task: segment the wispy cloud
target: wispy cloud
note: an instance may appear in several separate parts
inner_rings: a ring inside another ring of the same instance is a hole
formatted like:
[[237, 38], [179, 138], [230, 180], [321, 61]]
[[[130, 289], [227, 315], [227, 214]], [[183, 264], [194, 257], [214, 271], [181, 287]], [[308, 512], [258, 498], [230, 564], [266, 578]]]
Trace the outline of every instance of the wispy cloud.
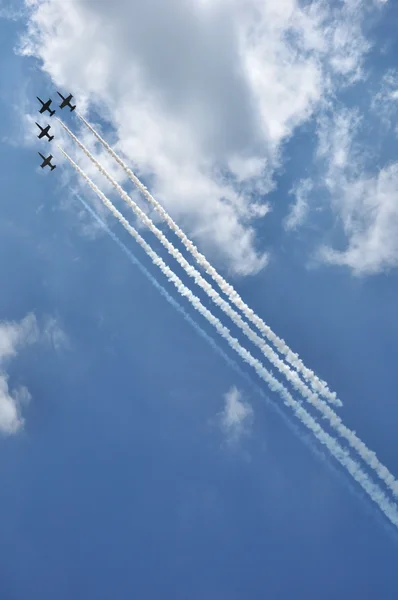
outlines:
[[353, 181], [345, 183], [343, 200], [344, 204], [342, 208], [344, 229], [348, 239], [348, 247], [341, 251], [328, 247], [321, 248], [321, 256], [330, 263], [348, 266], [358, 275], [369, 275], [398, 266], [398, 163], [393, 163], [382, 169], [374, 175], [365, 173]]
[[398, 137], [398, 125], [397, 121], [398, 111], [398, 69], [389, 69], [382, 78], [380, 88], [372, 99], [371, 108], [384, 127], [395, 132]]
[[313, 182], [309, 179], [303, 179], [296, 184], [288, 194], [295, 196], [295, 202], [291, 205], [289, 213], [285, 219], [284, 226], [286, 230], [294, 230], [303, 224], [308, 214], [309, 208], [308, 199], [310, 194], [313, 189]]
[[16, 21], [21, 19], [26, 16], [26, 12], [24, 9], [20, 8], [18, 9], [14, 7], [10, 6], [4, 6], [0, 7], [0, 19], [3, 19], [12, 21]]
[[243, 400], [241, 392], [234, 386], [224, 395], [224, 409], [217, 415], [219, 425], [226, 436], [228, 442], [235, 443], [244, 435], [249, 433], [254, 419], [254, 412], [252, 406]]
[[70, 347], [70, 341], [68, 336], [57, 318], [50, 316], [45, 321], [43, 326], [42, 337], [53, 347], [55, 351], [60, 351], [66, 349]]
[[24, 387], [20, 387], [10, 391], [6, 367], [7, 361], [16, 356], [18, 352], [22, 347], [37, 341], [39, 334], [37, 323], [35, 316], [31, 314], [19, 322], [4, 322], [0, 323], [0, 432], [8, 434], [14, 433], [22, 427], [23, 423], [21, 412], [22, 406], [30, 400], [30, 392]]
[[371, 275], [398, 266], [398, 205], [396, 200], [398, 192], [398, 162], [393, 162], [381, 167], [372, 167], [370, 158], [372, 155], [370, 145], [360, 142], [360, 135], [365, 125], [360, 113], [356, 109], [349, 110], [344, 108], [320, 119], [318, 133], [319, 137], [318, 158], [324, 162], [324, 187], [330, 195], [332, 209], [339, 218], [344, 232], [346, 241], [344, 249], [336, 249], [330, 245], [321, 246], [318, 254], [321, 259], [329, 263], [348, 266], [356, 275]]
[[28, 314], [23, 320], [18, 323], [13, 321], [6, 321], [0, 322], [0, 361], [4, 362], [4, 360], [14, 356], [17, 354], [18, 348], [36, 341], [38, 337], [38, 328], [36, 318], [33, 314]]
[[44, 318], [40, 327], [35, 314], [29, 314], [19, 322], [13, 321], [6, 321], [0, 322], [0, 433], [7, 434], [15, 433], [24, 426], [23, 409], [31, 399], [31, 394], [26, 387], [20, 385], [10, 389], [9, 376], [7, 370], [10, 360], [15, 360], [22, 349], [30, 345], [39, 343], [50, 344], [55, 351], [68, 347], [69, 341], [67, 335], [56, 318], [51, 316]]

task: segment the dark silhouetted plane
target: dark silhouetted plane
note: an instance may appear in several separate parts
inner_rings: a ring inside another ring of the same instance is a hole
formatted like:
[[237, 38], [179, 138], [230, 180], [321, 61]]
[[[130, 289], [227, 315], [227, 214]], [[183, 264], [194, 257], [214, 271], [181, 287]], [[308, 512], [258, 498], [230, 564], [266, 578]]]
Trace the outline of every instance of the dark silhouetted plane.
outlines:
[[48, 141], [52, 141], [54, 137], [49, 135], [50, 125], [48, 125], [45, 127], [44, 128], [42, 127], [36, 122], [36, 124], [39, 128], [41, 131], [37, 137], [40, 139], [44, 137], [48, 137]]
[[50, 107], [52, 101], [50, 98], [47, 102], [43, 102], [38, 96], [37, 98], [42, 105], [42, 108], [40, 109], [39, 110], [40, 113], [45, 113], [43, 112], [48, 111], [50, 114], [50, 116], [53, 116], [55, 112], [55, 110], [51, 110]]
[[71, 99], [73, 98], [72, 94], [69, 94], [69, 96], [65, 97], [61, 94], [58, 92], [57, 91], [58, 94], [61, 98], [63, 100], [61, 104], [59, 105], [61, 109], [65, 108], [67, 106], [69, 107], [71, 112], [74, 110], [75, 110], [76, 106], [71, 104]]
[[43, 168], [47, 166], [51, 167], [51, 171], [55, 169], [56, 167], [56, 165], [52, 165], [51, 163], [51, 159], [54, 157], [50, 154], [48, 157], [44, 157], [39, 151], [39, 154], [43, 160], [42, 164], [40, 165], [42, 169]]

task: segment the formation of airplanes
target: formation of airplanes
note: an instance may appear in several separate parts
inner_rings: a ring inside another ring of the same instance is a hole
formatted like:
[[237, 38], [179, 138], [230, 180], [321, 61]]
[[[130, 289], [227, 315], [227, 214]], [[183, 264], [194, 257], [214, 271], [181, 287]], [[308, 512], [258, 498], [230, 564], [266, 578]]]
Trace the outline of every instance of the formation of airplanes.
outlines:
[[[48, 101], [44, 102], [41, 98], [37, 97], [38, 101], [41, 103], [41, 107], [38, 112], [41, 114], [48, 112], [50, 116], [54, 115], [56, 111], [51, 109], [52, 100], [50, 98]], [[71, 112], [75, 110], [76, 106], [71, 104], [71, 101], [73, 97], [70, 93], [66, 98], [59, 92], [57, 92], [62, 100], [61, 104], [58, 106], [62, 109], [68, 107]], [[37, 121], [36, 124], [39, 127], [40, 131], [39, 135], [37, 137], [40, 139], [46, 137], [48, 142], [52, 141], [54, 137], [53, 135], [49, 135], [49, 133], [51, 126], [42, 127]], [[51, 154], [47, 157], [43, 156], [39, 151], [40, 156], [43, 160], [41, 167], [42, 168], [49, 166], [52, 172], [56, 167], [56, 165], [52, 164], [51, 161], [53, 157]]]

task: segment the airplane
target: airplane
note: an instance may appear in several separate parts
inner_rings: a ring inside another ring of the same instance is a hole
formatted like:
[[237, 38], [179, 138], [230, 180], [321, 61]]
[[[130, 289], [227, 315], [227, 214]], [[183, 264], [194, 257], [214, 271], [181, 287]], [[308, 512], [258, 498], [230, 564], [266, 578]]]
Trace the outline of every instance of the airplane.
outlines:
[[50, 129], [50, 125], [47, 125], [45, 128], [41, 127], [36, 121], [36, 125], [37, 125], [41, 131], [41, 132], [37, 137], [40, 139], [46, 136], [48, 139], [48, 141], [52, 141], [54, 137], [55, 136], [50, 136], [48, 133]]
[[39, 154], [43, 160], [43, 163], [40, 165], [42, 169], [43, 168], [46, 166], [49, 166], [52, 172], [56, 167], [56, 165], [52, 165], [51, 163], [51, 159], [54, 157], [50, 154], [48, 157], [44, 157], [39, 151]]
[[50, 98], [47, 102], [43, 102], [38, 96], [37, 98], [42, 105], [42, 108], [38, 111], [41, 113], [45, 113], [43, 112], [48, 111], [50, 114], [50, 116], [53, 116], [55, 112], [55, 110], [51, 110], [50, 107], [52, 101]]
[[65, 98], [63, 95], [58, 92], [57, 91], [58, 95], [62, 98], [63, 102], [59, 105], [61, 109], [62, 109], [67, 106], [69, 107], [71, 112], [76, 109], [76, 105], [73, 106], [71, 103], [71, 99], [73, 98], [72, 94], [69, 94], [69, 96]]

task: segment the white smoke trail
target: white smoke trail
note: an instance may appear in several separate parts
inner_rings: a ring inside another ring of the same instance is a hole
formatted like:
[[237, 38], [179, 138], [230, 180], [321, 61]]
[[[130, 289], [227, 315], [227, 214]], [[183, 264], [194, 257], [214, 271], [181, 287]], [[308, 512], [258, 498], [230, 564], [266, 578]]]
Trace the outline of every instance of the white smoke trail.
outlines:
[[129, 196], [62, 121], [57, 119], [70, 136], [114, 187], [123, 199], [133, 210], [156, 236], [163, 245], [187, 273], [203, 289], [216, 305], [220, 307], [246, 335], [263, 353], [268, 359], [307, 400], [328, 419], [331, 425], [349, 444], [377, 474], [394, 495], [398, 497], [398, 482], [390, 471], [382, 464], [374, 453], [357, 437], [355, 433], [345, 426], [340, 418], [326, 402], [321, 399], [304, 384], [296, 372], [292, 371], [266, 343], [244, 322], [240, 316], [218, 293], [183, 256], [169, 241], [161, 231], [154, 225], [152, 221], [136, 204]]
[[169, 227], [180, 239], [185, 247], [216, 283], [233, 304], [240, 309], [247, 319], [252, 322], [265, 337], [274, 344], [277, 349], [296, 370], [301, 373], [304, 379], [309, 382], [313, 390], [326, 398], [333, 404], [342, 407], [342, 402], [336, 397], [336, 393], [330, 391], [326, 383], [318, 378], [313, 371], [305, 367], [298, 355], [291, 350], [284, 340], [278, 337], [265, 322], [248, 307], [234, 289], [216, 270], [207, 260], [205, 256], [199, 252], [197, 248], [170, 216], [144, 185], [119, 156], [84, 118], [81, 114], [77, 113], [77, 115], [126, 173], [130, 179], [153, 207], [162, 217]]
[[394, 542], [398, 543], [398, 529], [390, 529], [390, 523], [385, 521], [381, 513], [374, 511], [373, 503], [368, 504], [366, 500], [368, 496], [363, 496], [361, 491], [357, 488], [351, 478], [345, 476], [345, 471], [339, 470], [338, 466], [329, 460], [325, 454], [314, 442], [313, 438], [305, 433], [298, 422], [291, 420], [290, 415], [283, 411], [280, 405], [272, 401], [261, 387], [225, 353], [212, 337], [207, 334], [200, 326], [165, 289], [136, 257], [105, 223], [85, 200], [78, 194], [74, 195], [84, 207], [129, 259], [144, 275], [166, 300], [195, 330], [224, 360], [236, 373], [246, 380], [251, 387], [263, 398], [269, 408], [275, 412], [292, 432], [332, 474], [362, 505], [367, 514], [375, 518]]
[[[332, 471], [334, 475], [342, 477], [343, 473], [336, 468], [330, 461], [325, 461], [325, 456], [308, 435], [304, 435], [298, 424], [290, 419], [278, 404], [272, 402], [265, 392], [253, 379], [249, 374], [241, 369], [236, 362], [225, 353], [212, 337], [210, 337], [190, 316], [182, 307], [162, 286], [125, 245], [103, 221], [98, 215], [78, 193], [74, 195], [84, 207], [111, 238], [126, 255], [133, 264], [138, 267], [141, 272], [160, 293], [172, 307], [176, 309], [183, 317], [195, 330], [224, 360], [232, 369], [248, 382], [248, 383], [265, 401], [269, 407], [271, 409], [278, 414], [285, 424], [309, 449], [319, 459]], [[345, 480], [346, 486], [350, 488], [349, 491], [362, 500], [364, 499], [359, 493], [357, 489], [351, 485], [350, 480]], [[387, 524], [382, 520], [383, 525]]]
[[320, 426], [310, 414], [297, 402], [283, 385], [231, 335], [229, 331], [200, 301], [182, 282], [178, 277], [152, 249], [149, 245], [129, 223], [111, 202], [62, 148], [58, 146], [60, 150], [74, 168], [84, 179], [106, 206], [130, 234], [145, 251], [152, 261], [173, 284], [181, 295], [187, 298], [195, 309], [210, 323], [244, 361], [251, 365], [262, 379], [267, 383], [270, 388], [281, 396], [285, 404], [291, 407], [298, 419], [311, 431], [321, 444], [325, 445], [334, 457], [351, 475], [391, 522], [398, 528], [398, 507], [388, 499], [383, 491], [363, 470], [360, 466], [340, 444]]
[[386, 522], [381, 513], [374, 511], [372, 503], [368, 504], [365, 499], [369, 496], [364, 496], [349, 477], [345, 478], [345, 472], [338, 469], [337, 465], [328, 460], [323, 451], [315, 444], [313, 438], [304, 433], [298, 422], [292, 421], [289, 415], [276, 403], [271, 401], [263, 389], [227, 355], [215, 341], [200, 326], [165, 289], [107, 225], [104, 222], [92, 208], [78, 193], [74, 195], [88, 212], [126, 255], [131, 263], [135, 265], [166, 300], [195, 330], [232, 369], [248, 382], [251, 387], [263, 398], [269, 408], [276, 412], [286, 425], [301, 442], [305, 444], [312, 453], [345, 487], [362, 505], [367, 514], [375, 518], [394, 542], [398, 544], [398, 529], [390, 529], [390, 523]]
[[[77, 194], [74, 195], [84, 207], [102, 228], [118, 246], [128, 258], [132, 264], [134, 264], [167, 301], [193, 328], [213, 349], [216, 353], [220, 355], [228, 365], [243, 378], [247, 380], [250, 385], [257, 387], [252, 381], [247, 373], [243, 371], [235, 361], [226, 354], [213, 338], [210, 337], [200, 326], [166, 290], [153, 276], [135, 256], [103, 221], [91, 207]], [[258, 391], [263, 392], [259, 387]]]
[[[304, 435], [298, 423], [292, 421], [279, 405], [271, 401], [263, 389], [250, 377], [248, 373], [243, 371], [221, 348], [190, 316], [153, 276], [105, 223], [92, 208], [78, 193], [74, 195], [84, 207], [111, 238], [126, 255], [133, 264], [141, 271], [172, 307], [178, 311], [188, 323], [190, 323], [197, 333], [206, 340], [209, 344], [225, 361], [230, 367], [249, 383], [252, 388], [262, 397], [270, 408], [279, 415], [286, 425], [309, 449], [333, 474], [336, 477], [342, 478], [344, 473], [337, 468], [332, 462], [326, 460], [326, 456], [314, 443], [313, 439], [308, 434]], [[364, 499], [357, 488], [352, 484], [350, 479], [345, 479], [344, 482], [350, 493], [354, 494], [357, 499], [363, 501]], [[373, 511], [373, 515], [378, 515], [383, 526], [388, 526], [382, 518], [380, 514]], [[367, 503], [365, 508], [369, 509]]]
[[286, 377], [298, 391], [310, 401], [318, 397], [302, 382], [297, 373], [292, 371], [279, 357], [265, 341], [261, 338], [243, 321], [241, 317], [218, 293], [185, 258], [171, 243], [166, 237], [154, 224], [150, 218], [146, 215], [97, 160], [93, 156], [80, 140], [76, 137], [62, 121], [57, 119], [74, 141], [83, 151], [86, 155], [115, 188], [126, 203], [132, 208], [134, 212], [155, 235], [168, 251], [177, 261], [186, 272], [207, 294], [213, 301], [218, 306], [225, 312], [253, 343], [257, 345], [264, 354], [277, 369], [286, 376]]

